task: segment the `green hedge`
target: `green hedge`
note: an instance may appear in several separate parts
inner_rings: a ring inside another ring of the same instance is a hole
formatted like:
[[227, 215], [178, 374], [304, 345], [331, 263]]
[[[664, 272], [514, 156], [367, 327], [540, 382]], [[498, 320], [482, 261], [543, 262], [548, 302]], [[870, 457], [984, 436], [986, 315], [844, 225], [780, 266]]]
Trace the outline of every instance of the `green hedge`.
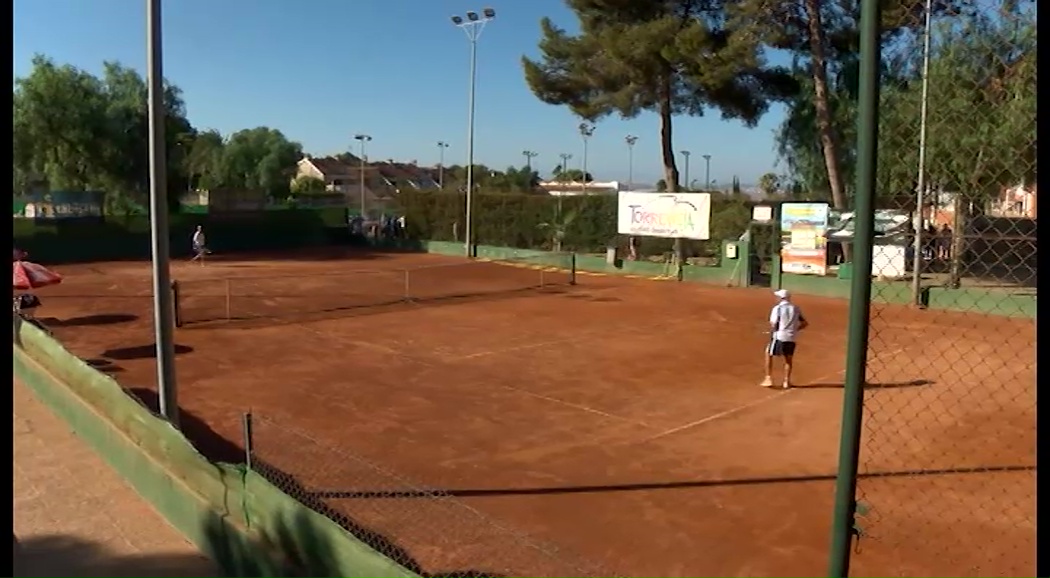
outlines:
[[[204, 227], [211, 249], [222, 252], [284, 249], [345, 243], [349, 242], [345, 209], [307, 209], [237, 213], [177, 214], [170, 215], [170, 233], [171, 253], [173, 257], [188, 256], [190, 249], [190, 239], [197, 224]], [[43, 263], [61, 263], [148, 258], [150, 254], [150, 223], [147, 215], [89, 217], [63, 219], [14, 219], [14, 243], [30, 253], [30, 258]]]
[[[557, 221], [559, 198], [545, 195], [522, 194], [479, 193], [474, 196], [473, 219], [477, 244], [529, 249], [552, 249], [551, 235], [540, 225]], [[617, 197], [613, 195], [568, 196], [561, 199], [563, 215], [575, 210], [577, 216], [566, 232], [562, 249], [584, 253], [602, 253], [611, 242], [621, 247], [626, 245], [626, 239], [617, 234]], [[462, 240], [465, 193], [405, 191], [398, 195], [398, 201], [406, 217], [406, 227], [411, 238], [441, 241]], [[746, 200], [714, 197], [712, 201], [711, 241], [687, 241], [685, 249], [688, 256], [718, 257], [722, 240], [735, 240], [743, 233], [750, 221], [751, 205]], [[671, 252], [673, 243], [672, 239], [642, 238], [639, 249], [643, 255], [654, 255]]]

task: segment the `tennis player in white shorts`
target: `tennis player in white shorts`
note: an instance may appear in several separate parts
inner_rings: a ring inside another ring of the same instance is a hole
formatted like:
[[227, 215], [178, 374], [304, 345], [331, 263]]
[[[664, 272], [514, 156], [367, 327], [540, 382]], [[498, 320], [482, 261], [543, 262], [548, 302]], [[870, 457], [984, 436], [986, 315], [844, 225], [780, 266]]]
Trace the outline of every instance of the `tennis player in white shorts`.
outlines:
[[772, 375], [774, 357], [782, 357], [784, 361], [784, 377], [781, 388], [786, 389], [790, 388], [794, 354], [796, 350], [796, 339], [799, 332], [809, 325], [798, 306], [791, 302], [790, 294], [787, 290], [781, 289], [773, 292], [777, 302], [772, 309], [769, 316], [770, 330], [770, 342], [766, 350], [765, 367], [765, 379], [759, 384], [763, 387], [773, 387], [774, 381]]
[[192, 249], [194, 254], [190, 261], [200, 261], [201, 265], [203, 265], [205, 256], [209, 252], [206, 246], [206, 238], [202, 228], [203, 227], [198, 225], [191, 238]]

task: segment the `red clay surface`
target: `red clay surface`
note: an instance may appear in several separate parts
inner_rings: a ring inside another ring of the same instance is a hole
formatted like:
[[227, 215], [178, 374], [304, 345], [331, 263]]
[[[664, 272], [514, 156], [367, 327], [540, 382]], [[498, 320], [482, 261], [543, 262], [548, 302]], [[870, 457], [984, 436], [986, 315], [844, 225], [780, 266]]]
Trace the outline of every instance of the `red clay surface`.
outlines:
[[[387, 539], [379, 548], [429, 574], [476, 571], [508, 575], [786, 576], [823, 574], [826, 567], [839, 432], [847, 302], [797, 296], [811, 324], [799, 346], [795, 389], [784, 392], [758, 388], [770, 295], [766, 291], [582, 275], [572, 290], [504, 294], [500, 298], [399, 306], [270, 322], [211, 324], [177, 330], [179, 391], [185, 432], [207, 455], [224, 460], [239, 460], [242, 411], [256, 415], [255, 448], [259, 457], [297, 478], [290, 492], [306, 493]], [[854, 565], [856, 575], [1034, 575], [1035, 404], [1034, 322], [885, 306], [875, 311], [869, 355], [869, 389], [863, 465], [866, 472], [907, 472], [860, 481], [862, 499], [872, 508]], [[107, 263], [58, 267], [66, 283], [40, 292], [44, 305], [39, 312], [66, 346], [148, 401], [156, 385], [148, 263]], [[187, 288], [206, 278], [297, 276], [291, 287], [324, 302], [333, 284], [310, 279], [316, 274], [371, 269], [392, 271], [465, 262], [433, 255], [326, 254], [173, 264], [173, 276]], [[450, 286], [511, 288], [528, 283], [538, 272], [495, 264], [473, 264], [420, 274], [437, 293]], [[413, 486], [358, 460], [354, 456], [456, 497], [440, 500], [413, 492]], [[918, 471], [963, 467], [1032, 466], [1031, 470], [949, 474]], [[572, 554], [547, 552], [501, 526], [511, 527]], [[277, 290], [271, 282], [241, 281], [245, 295]], [[354, 292], [376, 286], [347, 275]], [[600, 571], [576, 563], [583, 559], [600, 562]]]

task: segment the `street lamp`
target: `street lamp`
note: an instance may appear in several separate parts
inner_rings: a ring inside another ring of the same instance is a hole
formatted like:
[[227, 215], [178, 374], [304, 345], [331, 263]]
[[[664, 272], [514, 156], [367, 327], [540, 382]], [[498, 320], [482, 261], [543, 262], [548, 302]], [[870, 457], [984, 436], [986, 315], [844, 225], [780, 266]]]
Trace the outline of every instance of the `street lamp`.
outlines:
[[633, 149], [639, 137], [632, 135], [628, 135], [624, 138], [628, 148], [628, 167], [629, 171], [628, 178], [628, 190], [633, 190]]
[[915, 306], [922, 306], [921, 283], [923, 228], [923, 208], [926, 183], [926, 151], [928, 92], [930, 57], [932, 0], [926, 0], [925, 7], [923, 62], [921, 93], [917, 184], [916, 189], [916, 215], [914, 225], [912, 296]]
[[595, 128], [594, 126], [585, 122], [579, 124], [578, 128], [583, 141], [582, 174], [583, 185], [582, 190], [583, 194], [586, 195], [588, 178], [587, 174], [588, 148], [588, 144], [589, 138], [593, 135]]
[[689, 173], [689, 163], [691, 152], [687, 150], [684, 150], [680, 152], [684, 158], [684, 177], [683, 181], [687, 190], [690, 186]]
[[708, 154], [701, 155], [705, 162], [705, 190], [711, 190], [712, 182], [710, 178], [710, 162], [712, 155]]
[[532, 167], [531, 162], [533, 158], [537, 157], [539, 153], [532, 151], [528, 150], [524, 150], [521, 154], [525, 157], [527, 170], [531, 178], [532, 171]]
[[150, 205], [154, 323], [160, 413], [174, 427], [179, 428], [179, 412], [175, 374], [174, 319], [173, 291], [170, 279], [169, 231], [167, 197], [165, 142], [165, 117], [162, 54], [161, 0], [147, 0], [146, 10], [147, 22], [147, 50]]
[[464, 30], [467, 36], [470, 46], [470, 69], [468, 111], [468, 126], [465, 223], [465, 252], [468, 258], [472, 253], [472, 208], [474, 181], [473, 172], [476, 77], [477, 55], [477, 42], [486, 24], [495, 18], [495, 11], [491, 8], [485, 7], [480, 15], [472, 10], [465, 13], [465, 18], [458, 15], [451, 16], [451, 20], [454, 25]]
[[353, 138], [360, 142], [360, 212], [362, 220], [366, 220], [366, 188], [365, 184], [366, 178], [366, 143], [372, 140], [371, 136], [364, 134], [356, 134]]
[[437, 145], [439, 149], [439, 188], [444, 191], [444, 155], [445, 149], [449, 148], [449, 144], [443, 141], [438, 141]]

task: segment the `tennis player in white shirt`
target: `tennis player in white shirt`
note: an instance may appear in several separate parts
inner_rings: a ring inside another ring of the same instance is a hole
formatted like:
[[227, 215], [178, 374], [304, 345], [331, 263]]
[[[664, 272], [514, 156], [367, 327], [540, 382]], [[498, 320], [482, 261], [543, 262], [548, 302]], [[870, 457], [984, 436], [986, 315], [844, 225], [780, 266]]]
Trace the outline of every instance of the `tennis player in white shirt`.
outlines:
[[191, 239], [194, 255], [191, 259], [191, 261], [199, 261], [203, 265], [205, 256], [209, 251], [207, 251], [205, 234], [203, 233], [202, 226], [198, 225]]
[[772, 376], [773, 368], [773, 357], [780, 357], [784, 358], [784, 377], [781, 388], [786, 389], [790, 388], [794, 354], [796, 350], [796, 339], [799, 332], [807, 327], [808, 323], [804, 317], [800, 308], [791, 301], [789, 292], [783, 288], [774, 292], [777, 302], [772, 309], [769, 316], [770, 330], [770, 342], [766, 351], [765, 368], [766, 375], [761, 384], [762, 387], [773, 387], [774, 381]]

